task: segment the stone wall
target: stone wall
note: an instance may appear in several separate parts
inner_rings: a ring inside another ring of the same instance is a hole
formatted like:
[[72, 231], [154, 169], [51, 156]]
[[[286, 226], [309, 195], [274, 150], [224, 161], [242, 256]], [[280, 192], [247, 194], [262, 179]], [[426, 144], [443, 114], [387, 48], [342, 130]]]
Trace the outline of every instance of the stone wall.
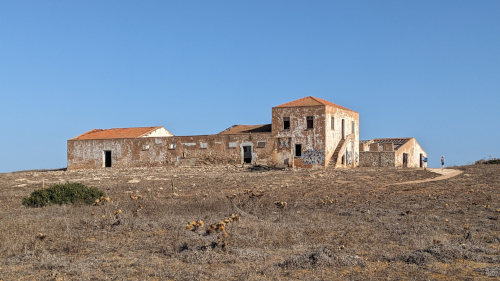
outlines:
[[104, 151], [111, 151], [112, 167], [145, 167], [167, 165], [181, 165], [186, 164], [190, 165], [203, 164], [228, 163], [239, 164], [243, 163], [243, 146], [252, 146], [252, 163], [270, 165], [274, 162], [272, 157], [275, 146], [275, 142], [270, 133], [256, 133], [254, 134], [217, 135], [191, 136], [154, 137], [146, 138], [113, 139], [91, 140], [69, 140], [67, 145], [68, 163], [68, 169], [91, 169], [104, 167]]
[[[360, 152], [360, 166], [365, 167], [403, 167], [403, 154], [408, 154], [408, 162], [407, 167], [416, 168], [420, 167], [420, 153], [423, 157], [427, 157], [427, 154], [418, 143], [415, 138], [410, 138], [407, 142], [402, 145], [394, 152], [394, 144], [380, 144], [374, 143], [370, 144], [370, 151], [364, 151]], [[427, 163], [423, 163], [424, 168]]]
[[[311, 167], [316, 166], [325, 167], [325, 139], [324, 135], [325, 129], [325, 106], [306, 106], [304, 107], [274, 107], [272, 110], [272, 134], [278, 143], [278, 149], [274, 157], [275, 164], [279, 166], [284, 165], [296, 167]], [[312, 116], [314, 120], [312, 129], [307, 129], [307, 116]], [[290, 129], [284, 129], [284, 117], [290, 118]], [[297, 157], [295, 149], [297, 144], [300, 144], [302, 149], [301, 156]]]
[[386, 152], [364, 151], [359, 153], [359, 166], [364, 167], [395, 167], [395, 152]]

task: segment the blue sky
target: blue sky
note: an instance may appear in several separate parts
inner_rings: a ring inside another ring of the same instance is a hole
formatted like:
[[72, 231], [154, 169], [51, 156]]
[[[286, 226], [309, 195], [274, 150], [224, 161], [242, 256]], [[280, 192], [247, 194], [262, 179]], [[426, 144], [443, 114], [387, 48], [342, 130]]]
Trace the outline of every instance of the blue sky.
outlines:
[[430, 166], [437, 166], [442, 153], [450, 164], [466, 164], [485, 157], [500, 157], [500, 1], [433, 0], [429, 1], [291, 1], [87, 1], [43, 1], [5, 0], [0, 2], [0, 113], [1, 139], [0, 172], [26, 169], [66, 167], [66, 140], [94, 128], [149, 126], [162, 125], [177, 135], [205, 134], [216, 133], [234, 124], [257, 124], [270, 122], [272, 106], [310, 95], [323, 98], [360, 112], [361, 138], [414, 136], [429, 154]]

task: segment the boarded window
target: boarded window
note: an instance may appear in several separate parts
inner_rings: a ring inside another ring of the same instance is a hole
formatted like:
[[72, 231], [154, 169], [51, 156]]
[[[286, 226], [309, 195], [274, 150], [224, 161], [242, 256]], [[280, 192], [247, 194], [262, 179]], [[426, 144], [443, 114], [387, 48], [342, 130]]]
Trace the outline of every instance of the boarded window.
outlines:
[[352, 130], [351, 131], [353, 135], [355, 132], [355, 121], [352, 121]]
[[331, 117], [331, 130], [334, 130], [335, 128], [334, 121], [334, 117]]
[[295, 147], [295, 156], [297, 157], [301, 157], [302, 153], [302, 149], [301, 144], [296, 144]]
[[306, 117], [307, 125], [307, 129], [313, 129], [314, 127], [314, 117], [312, 116], [308, 116]]
[[228, 147], [231, 148], [236, 148], [237, 144], [236, 142], [229, 142]]
[[266, 142], [264, 141], [258, 141], [257, 144], [257, 148], [264, 148], [266, 144]]
[[200, 148], [202, 149], [206, 149], [207, 147], [207, 143], [200, 142]]
[[175, 150], [176, 148], [176, 144], [175, 143], [171, 143], [169, 146], [170, 151], [171, 150]]
[[290, 118], [288, 117], [284, 117], [283, 120], [283, 129], [285, 130], [289, 130], [290, 128]]

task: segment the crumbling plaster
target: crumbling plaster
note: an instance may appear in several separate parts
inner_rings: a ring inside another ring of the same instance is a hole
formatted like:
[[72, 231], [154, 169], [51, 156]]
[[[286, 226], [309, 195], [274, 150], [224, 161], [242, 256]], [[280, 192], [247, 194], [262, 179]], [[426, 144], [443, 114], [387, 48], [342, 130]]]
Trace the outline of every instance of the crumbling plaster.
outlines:
[[[342, 120], [344, 120], [345, 128], [345, 136], [352, 134], [354, 135], [354, 139], [348, 143], [345, 151], [341, 151], [338, 156], [340, 159], [344, 154], [346, 157], [346, 164], [353, 166], [358, 166], [359, 162], [359, 113], [352, 111], [330, 106], [326, 106], [326, 122], [327, 124], [325, 132], [326, 142], [326, 148], [325, 152], [327, 161], [325, 165], [330, 161], [338, 145], [342, 138]], [[334, 117], [334, 130], [331, 129], [331, 118]], [[352, 122], [354, 122], [354, 132], [352, 129]]]
[[[397, 149], [395, 157], [395, 167], [403, 167], [403, 153], [408, 153], [408, 166], [406, 167], [411, 167], [415, 168], [420, 167], [420, 154], [427, 158], [427, 154], [422, 148], [415, 138], [411, 138], [410, 140]], [[426, 164], [424, 162], [424, 167]]]
[[[289, 139], [289, 146], [276, 152], [275, 159], [277, 165], [290, 165], [296, 167], [325, 166], [324, 158], [325, 144], [325, 106], [305, 106], [303, 107], [274, 107], [272, 110], [272, 134], [274, 138], [284, 140]], [[295, 150], [296, 144], [301, 144], [302, 148], [302, 156], [298, 157], [295, 156]], [[307, 116], [313, 116], [313, 129], [307, 129]], [[285, 130], [283, 126], [284, 122], [284, 117], [290, 118], [290, 129]]]
[[[68, 169], [93, 168], [103, 168], [103, 151], [110, 150], [112, 158], [112, 167], [137, 167], [167, 165], [178, 165], [189, 162], [190, 164], [209, 163], [226, 163], [241, 164], [242, 144], [252, 146], [252, 163], [266, 164], [271, 165], [272, 158], [270, 156], [274, 149], [275, 145], [270, 133], [257, 133], [253, 134], [217, 135], [157, 137], [149, 137], [118, 139], [86, 140], [68, 140]], [[257, 147], [258, 141], [265, 142], [265, 147]], [[228, 147], [230, 142], [237, 144], [235, 148]], [[171, 149], [171, 144], [174, 144], [174, 149]], [[206, 148], [204, 148], [202, 144], [206, 144]]]

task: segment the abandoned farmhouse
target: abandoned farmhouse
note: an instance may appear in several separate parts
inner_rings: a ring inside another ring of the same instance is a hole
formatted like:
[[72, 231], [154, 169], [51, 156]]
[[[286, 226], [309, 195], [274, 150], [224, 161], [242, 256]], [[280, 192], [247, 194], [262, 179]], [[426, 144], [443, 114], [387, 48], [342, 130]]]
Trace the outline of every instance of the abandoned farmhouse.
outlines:
[[423, 167], [427, 155], [414, 138], [378, 139], [359, 141], [359, 113], [325, 100], [310, 96], [273, 107], [271, 124], [257, 125], [235, 125], [217, 134], [189, 136], [175, 136], [163, 127], [119, 128], [111, 129], [94, 129], [67, 141], [67, 161], [68, 169], [91, 169], [111, 167], [138, 167], [226, 163], [239, 164], [248, 163], [282, 167], [315, 168], [323, 168], [329, 165], [336, 167], [376, 166], [389, 167]]

